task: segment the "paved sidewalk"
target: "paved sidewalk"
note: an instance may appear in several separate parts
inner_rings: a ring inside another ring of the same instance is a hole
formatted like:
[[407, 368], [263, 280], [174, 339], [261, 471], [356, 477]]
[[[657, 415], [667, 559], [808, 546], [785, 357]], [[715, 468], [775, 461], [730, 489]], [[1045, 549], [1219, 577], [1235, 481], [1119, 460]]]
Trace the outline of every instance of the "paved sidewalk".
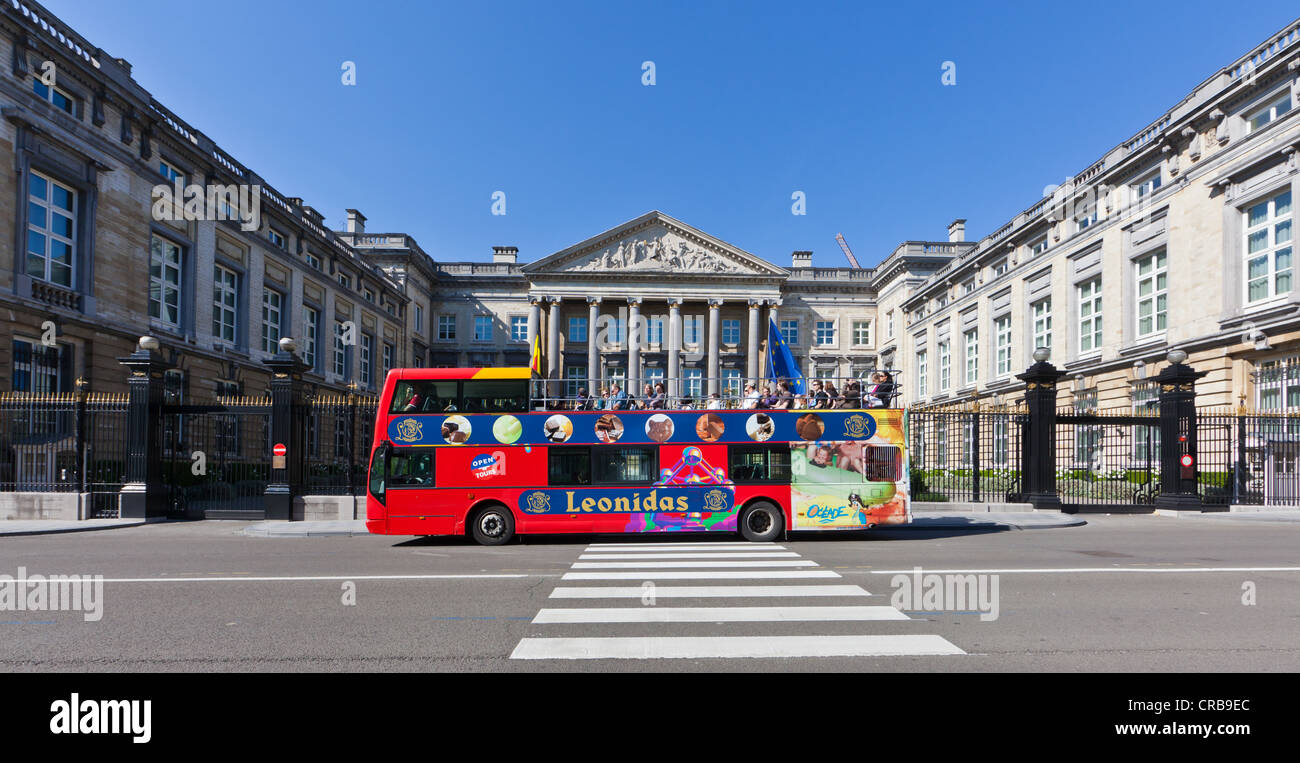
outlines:
[[1169, 518], [1203, 520], [1225, 522], [1232, 522], [1239, 521], [1251, 523], [1264, 522], [1274, 522], [1295, 523], [1300, 522], [1300, 510], [1292, 511], [1247, 511], [1213, 512], [1185, 511], [1157, 510], [1156, 515]]
[[77, 532], [112, 529], [142, 525], [146, 523], [143, 519], [91, 519], [87, 520], [0, 520], [0, 536]]
[[243, 529], [243, 534], [255, 537], [307, 537], [368, 535], [365, 525], [365, 520], [326, 520], [322, 521], [269, 521], [252, 524]]

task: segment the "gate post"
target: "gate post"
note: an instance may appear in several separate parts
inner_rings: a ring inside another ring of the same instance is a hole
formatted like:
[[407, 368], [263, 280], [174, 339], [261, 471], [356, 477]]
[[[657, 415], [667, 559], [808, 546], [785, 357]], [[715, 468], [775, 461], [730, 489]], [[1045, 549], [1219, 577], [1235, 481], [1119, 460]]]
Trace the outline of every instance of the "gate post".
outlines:
[[302, 373], [310, 367], [296, 355], [297, 343], [290, 336], [279, 339], [279, 352], [263, 363], [273, 372], [270, 386], [272, 443], [285, 445], [287, 453], [283, 456], [272, 455], [270, 478], [264, 495], [265, 517], [269, 520], [293, 520], [293, 498], [301, 492], [305, 459], [304, 419], [302, 415], [303, 389]]
[[[1161, 443], [1160, 492], [1155, 501], [1156, 508], [1180, 510], [1202, 510], [1202, 501], [1197, 488], [1197, 451], [1195, 397], [1195, 381], [1209, 373], [1204, 371], [1198, 372], [1185, 364], [1186, 352], [1172, 349], [1167, 356], [1168, 364], [1153, 380], [1160, 385], [1159, 399]], [[1183, 466], [1182, 459], [1186, 456], [1191, 459], [1187, 466]]]
[[131, 371], [128, 381], [127, 443], [126, 482], [120, 492], [120, 518], [148, 518], [167, 516], [167, 498], [162, 476], [159, 420], [161, 415], [165, 371], [171, 367], [157, 352], [160, 346], [157, 338], [141, 336], [135, 353], [117, 360]]
[[1066, 373], [1057, 369], [1049, 363], [1050, 349], [1037, 347], [1033, 354], [1035, 363], [1016, 377], [1026, 383], [1025, 398], [1028, 415], [1027, 431], [1022, 443], [1021, 468], [1024, 500], [1033, 504], [1036, 509], [1059, 510], [1062, 504], [1056, 489], [1056, 415], [1057, 383]]

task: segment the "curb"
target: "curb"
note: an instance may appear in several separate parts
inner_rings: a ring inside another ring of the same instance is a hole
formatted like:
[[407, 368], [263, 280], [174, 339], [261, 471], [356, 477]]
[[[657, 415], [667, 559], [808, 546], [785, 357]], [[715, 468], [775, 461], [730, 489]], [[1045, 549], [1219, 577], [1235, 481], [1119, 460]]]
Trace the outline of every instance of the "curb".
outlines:
[[[103, 531], [129, 527], [137, 527], [150, 523], [145, 520], [117, 521], [110, 523], [88, 525], [95, 520], [81, 520], [74, 524], [70, 523], [60, 523], [60, 526], [47, 528], [28, 528], [8, 530], [0, 523], [0, 537], [11, 537], [84, 532]], [[37, 521], [52, 521], [50, 520], [33, 520]], [[11, 520], [16, 522], [24, 520]]]

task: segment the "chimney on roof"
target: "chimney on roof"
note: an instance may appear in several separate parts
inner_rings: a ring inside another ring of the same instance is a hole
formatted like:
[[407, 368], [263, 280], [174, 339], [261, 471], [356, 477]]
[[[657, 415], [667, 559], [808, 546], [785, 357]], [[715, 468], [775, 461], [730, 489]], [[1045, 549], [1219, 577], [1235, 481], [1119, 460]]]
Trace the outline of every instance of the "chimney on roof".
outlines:
[[347, 215], [345, 231], [349, 233], [360, 234], [365, 233], [365, 225], [366, 217], [356, 209], [346, 209]]
[[792, 268], [808, 268], [812, 267], [812, 251], [807, 251], [797, 250], [792, 252]]
[[497, 264], [517, 264], [518, 248], [513, 246], [493, 246], [493, 262]]
[[948, 229], [949, 241], [953, 243], [965, 242], [965, 229], [966, 219], [957, 219], [949, 224]]

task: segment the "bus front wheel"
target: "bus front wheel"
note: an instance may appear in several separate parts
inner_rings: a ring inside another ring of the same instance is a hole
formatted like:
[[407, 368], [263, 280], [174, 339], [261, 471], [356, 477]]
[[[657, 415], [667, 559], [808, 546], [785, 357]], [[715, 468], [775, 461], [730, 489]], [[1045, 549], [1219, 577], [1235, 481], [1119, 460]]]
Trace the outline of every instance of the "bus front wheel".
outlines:
[[747, 540], [753, 542], [773, 542], [780, 536], [784, 525], [784, 516], [778, 506], [766, 501], [759, 501], [752, 504], [745, 509], [740, 518], [740, 530], [743, 537]]
[[501, 545], [506, 543], [514, 537], [514, 521], [511, 512], [504, 506], [497, 504], [488, 506], [476, 512], [471, 525], [471, 534], [475, 541], [482, 545], [489, 546]]

